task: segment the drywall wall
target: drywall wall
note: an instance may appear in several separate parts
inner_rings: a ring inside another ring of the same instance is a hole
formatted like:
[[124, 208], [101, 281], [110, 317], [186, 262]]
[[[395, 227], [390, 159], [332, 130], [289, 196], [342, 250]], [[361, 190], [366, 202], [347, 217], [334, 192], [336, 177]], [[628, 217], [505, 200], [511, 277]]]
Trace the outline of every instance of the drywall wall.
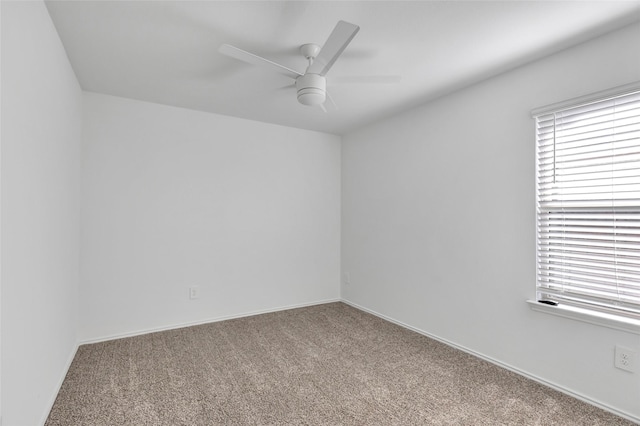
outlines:
[[530, 109], [640, 80], [640, 26], [634, 25], [522, 67], [358, 131], [344, 136], [342, 155], [342, 293], [345, 300], [512, 367], [640, 421], [640, 372], [633, 374], [613, 368], [614, 344], [620, 344], [640, 350], [639, 335], [531, 311], [524, 301], [534, 297], [535, 271], [534, 125]]
[[[0, 426], [2, 426], [2, 361], [2, 304], [2, 258], [1, 251], [2, 245], [0, 241]], [[1, 164], [1, 145], [2, 126], [1, 101], [0, 103], [0, 166]], [[1, 29], [2, 15], [2, 8], [0, 4], [0, 50], [2, 45], [2, 33]], [[0, 196], [0, 236], [1, 234], [2, 217], [1, 200], [1, 195]], [[0, 99], [2, 92], [2, 79], [0, 78]], [[1, 193], [2, 179], [2, 175], [0, 171], [0, 195]], [[1, 60], [2, 56], [0, 53], [0, 75], [1, 77]]]
[[[0, 240], [0, 426], [2, 426], [2, 361], [1, 363], [2, 357], [2, 254], [2, 245]], [[1, 106], [2, 102], [0, 102], [0, 169], [1, 171], [1, 156], [2, 146], [1, 142], [2, 138], [2, 110]], [[1, 29], [2, 17], [2, 8], [0, 4], [0, 50], [2, 45], [2, 33]], [[0, 196], [0, 236], [1, 234], [2, 217], [1, 200], [1, 195]], [[0, 194], [1, 194], [2, 180], [2, 175], [0, 171]], [[0, 99], [2, 92], [2, 79], [0, 78]], [[0, 53], [0, 75], [1, 77], [1, 60], [2, 56]]]
[[[82, 242], [80, 338], [85, 341], [281, 308], [340, 298], [340, 137], [331, 135], [91, 93], [84, 93], [84, 121]], [[199, 286], [199, 299], [189, 299], [190, 286]]]
[[1, 191], [2, 299], [2, 415], [4, 425], [36, 425], [42, 423], [50, 408], [76, 348], [77, 312], [79, 273], [79, 191], [82, 93], [45, 6], [42, 2], [10, 2], [2, 1], [2, 69]]

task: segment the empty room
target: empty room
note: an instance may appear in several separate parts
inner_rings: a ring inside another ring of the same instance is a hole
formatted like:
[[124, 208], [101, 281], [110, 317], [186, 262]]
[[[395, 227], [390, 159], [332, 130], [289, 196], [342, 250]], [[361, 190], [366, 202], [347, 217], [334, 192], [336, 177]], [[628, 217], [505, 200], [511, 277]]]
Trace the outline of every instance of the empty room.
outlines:
[[115, 425], [640, 425], [640, 1], [0, 1], [1, 42], [0, 217], [0, 426]]

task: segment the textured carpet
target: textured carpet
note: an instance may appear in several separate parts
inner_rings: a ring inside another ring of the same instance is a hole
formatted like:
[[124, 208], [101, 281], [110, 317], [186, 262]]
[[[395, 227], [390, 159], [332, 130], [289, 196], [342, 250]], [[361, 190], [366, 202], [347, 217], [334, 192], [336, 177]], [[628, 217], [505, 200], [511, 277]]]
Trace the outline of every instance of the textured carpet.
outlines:
[[632, 423], [465, 353], [341, 303], [332, 303], [80, 346], [47, 421], [46, 426], [63, 425], [316, 425], [628, 425]]

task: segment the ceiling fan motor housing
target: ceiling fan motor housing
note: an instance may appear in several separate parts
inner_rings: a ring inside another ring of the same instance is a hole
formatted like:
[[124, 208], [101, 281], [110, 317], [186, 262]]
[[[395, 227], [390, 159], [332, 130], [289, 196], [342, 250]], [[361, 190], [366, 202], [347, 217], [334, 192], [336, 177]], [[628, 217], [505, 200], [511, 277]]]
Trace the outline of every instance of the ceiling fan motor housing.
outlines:
[[317, 74], [306, 74], [298, 77], [296, 80], [297, 98], [299, 103], [309, 106], [313, 106], [323, 104], [326, 98], [326, 81], [325, 77]]

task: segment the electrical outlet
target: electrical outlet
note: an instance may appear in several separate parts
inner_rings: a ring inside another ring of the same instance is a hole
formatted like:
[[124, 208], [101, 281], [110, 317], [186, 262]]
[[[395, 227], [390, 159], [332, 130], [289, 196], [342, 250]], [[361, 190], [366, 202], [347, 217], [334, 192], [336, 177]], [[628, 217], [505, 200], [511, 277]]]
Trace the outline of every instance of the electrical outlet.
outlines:
[[615, 350], [615, 361], [614, 363], [615, 367], [624, 370], [631, 372], [635, 372], [635, 366], [637, 353], [633, 350], [622, 346], [616, 345]]
[[193, 286], [189, 288], [189, 298], [193, 300], [194, 299], [198, 299], [200, 296], [200, 290], [198, 286]]
[[345, 285], [349, 285], [351, 282], [350, 278], [350, 274], [349, 272], [345, 272], [344, 275], [344, 283]]

